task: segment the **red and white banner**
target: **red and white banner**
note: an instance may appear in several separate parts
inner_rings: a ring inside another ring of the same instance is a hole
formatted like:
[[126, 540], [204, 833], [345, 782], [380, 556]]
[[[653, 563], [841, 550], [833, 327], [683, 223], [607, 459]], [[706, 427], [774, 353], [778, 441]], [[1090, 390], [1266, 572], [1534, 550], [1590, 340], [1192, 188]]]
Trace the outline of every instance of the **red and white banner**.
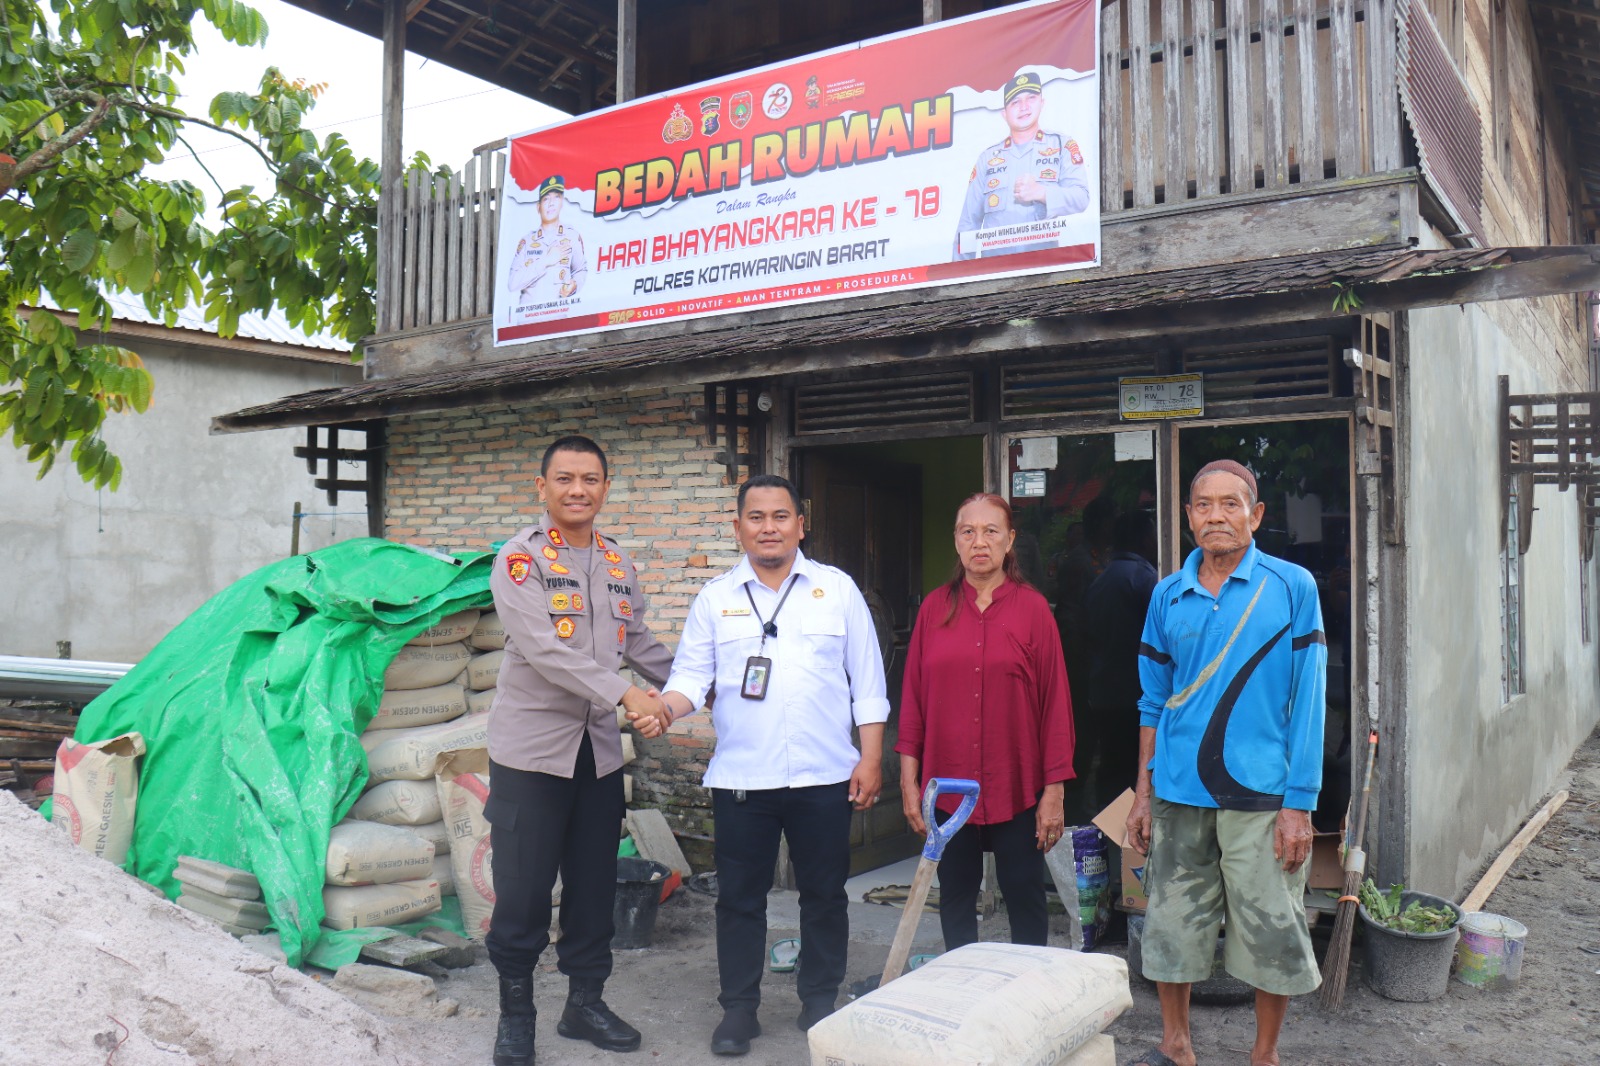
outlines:
[[495, 344], [951, 282], [1094, 266], [1100, 262], [1098, 0], [1042, 0], [874, 40], [626, 104], [511, 138], [506, 189], [500, 208], [495, 307]]

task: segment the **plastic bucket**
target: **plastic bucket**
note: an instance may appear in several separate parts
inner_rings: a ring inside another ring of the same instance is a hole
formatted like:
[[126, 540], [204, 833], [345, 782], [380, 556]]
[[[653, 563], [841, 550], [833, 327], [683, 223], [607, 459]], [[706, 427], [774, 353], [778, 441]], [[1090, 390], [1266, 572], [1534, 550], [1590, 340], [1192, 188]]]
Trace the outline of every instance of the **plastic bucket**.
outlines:
[[618, 949], [634, 949], [650, 947], [660, 905], [662, 884], [671, 871], [662, 863], [635, 857], [621, 857], [617, 861], [616, 896], [614, 906], [614, 931], [612, 947]]
[[1520, 978], [1527, 927], [1514, 919], [1491, 913], [1478, 912], [1465, 915], [1459, 925], [1461, 936], [1456, 953], [1456, 976], [1459, 981], [1472, 987], [1488, 989], [1504, 989], [1515, 985]]
[[1422, 934], [1404, 932], [1386, 927], [1373, 920], [1363, 905], [1359, 911], [1366, 933], [1366, 957], [1364, 969], [1367, 983], [1375, 992], [1389, 999], [1407, 1002], [1424, 1002], [1440, 998], [1446, 994], [1460, 929], [1461, 911], [1451, 901], [1425, 893], [1406, 891], [1401, 896], [1401, 909], [1418, 900], [1425, 906], [1448, 908], [1457, 915], [1457, 925], [1443, 932]]

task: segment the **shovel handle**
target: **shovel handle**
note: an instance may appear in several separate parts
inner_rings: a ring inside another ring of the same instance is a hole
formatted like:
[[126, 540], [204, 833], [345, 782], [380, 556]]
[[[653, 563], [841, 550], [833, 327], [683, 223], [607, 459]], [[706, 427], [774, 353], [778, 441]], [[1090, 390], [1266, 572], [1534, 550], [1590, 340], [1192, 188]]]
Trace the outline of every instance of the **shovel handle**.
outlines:
[[[922, 813], [928, 836], [921, 857], [936, 863], [940, 861], [945, 846], [966, 822], [975, 808], [980, 789], [978, 781], [965, 779], [933, 778], [927, 781], [922, 798]], [[955, 813], [941, 825], [936, 823], [935, 810], [938, 796], [947, 795], [961, 795], [961, 801]]]

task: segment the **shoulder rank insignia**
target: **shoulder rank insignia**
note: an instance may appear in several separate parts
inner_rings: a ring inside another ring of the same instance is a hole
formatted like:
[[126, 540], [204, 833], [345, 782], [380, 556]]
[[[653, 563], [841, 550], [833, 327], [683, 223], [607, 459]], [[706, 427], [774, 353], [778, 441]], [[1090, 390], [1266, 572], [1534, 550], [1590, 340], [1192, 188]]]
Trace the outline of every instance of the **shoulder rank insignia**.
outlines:
[[574, 593], [571, 597], [571, 605], [573, 610], [578, 611], [582, 611], [584, 607], [584, 602], [581, 594]]
[[508, 573], [514, 584], [520, 586], [527, 578], [530, 570], [531, 556], [524, 553], [513, 553], [507, 556]]
[[552, 547], [547, 545], [540, 549], [545, 558], [552, 561], [559, 559], [559, 553]]
[[569, 568], [559, 563], [552, 562], [548, 568], [551, 573], [564, 575], [570, 573]]
[[557, 547], [565, 546], [564, 538], [559, 530], [553, 527], [547, 530], [547, 536], [551, 544]]
[[609, 550], [604, 553], [603, 557], [606, 562], [614, 564], [620, 564], [621, 560], [621, 556], [615, 551]]
[[626, 572], [619, 567], [613, 567], [608, 570], [608, 575], [617, 580], [623, 580], [626, 576]]
[[571, 617], [563, 617], [556, 622], [555, 629], [558, 636], [564, 639], [569, 639], [575, 634], [576, 626]]
[[564, 611], [568, 609], [569, 605], [569, 596], [565, 593], [554, 593], [550, 599], [550, 609], [556, 611]]
[[625, 618], [629, 618], [633, 617], [633, 608], [629, 600], [623, 599], [618, 601], [617, 608], [621, 615]]
[[603, 551], [606, 550], [608, 546], [599, 533], [595, 532], [594, 537], [595, 543], [595, 547]]

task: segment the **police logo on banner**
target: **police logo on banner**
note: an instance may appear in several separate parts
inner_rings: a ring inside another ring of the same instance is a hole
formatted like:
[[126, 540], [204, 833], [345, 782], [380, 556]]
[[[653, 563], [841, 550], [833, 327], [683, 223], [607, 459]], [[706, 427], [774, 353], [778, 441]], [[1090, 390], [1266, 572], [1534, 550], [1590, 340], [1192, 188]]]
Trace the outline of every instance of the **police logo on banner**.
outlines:
[[729, 107], [730, 111], [730, 121], [735, 129], [742, 129], [748, 124], [752, 117], [754, 104], [752, 93], [748, 91], [742, 91], [731, 96]]

